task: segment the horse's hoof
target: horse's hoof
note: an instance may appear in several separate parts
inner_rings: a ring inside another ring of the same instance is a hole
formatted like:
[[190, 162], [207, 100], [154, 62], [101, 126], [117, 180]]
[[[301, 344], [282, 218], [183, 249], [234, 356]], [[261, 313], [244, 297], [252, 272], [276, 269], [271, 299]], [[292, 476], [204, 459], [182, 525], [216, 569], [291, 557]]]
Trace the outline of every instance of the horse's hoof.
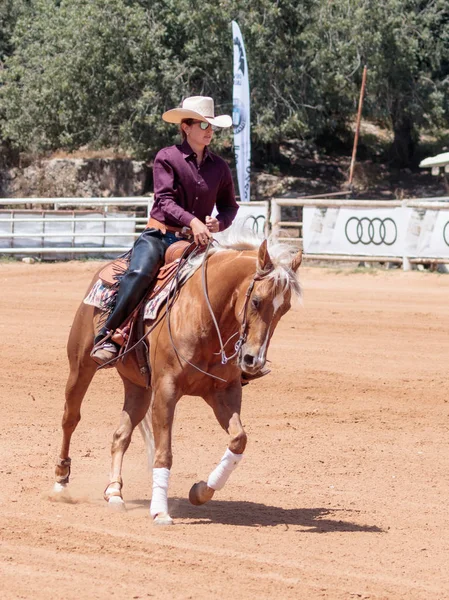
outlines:
[[66, 493], [67, 491], [67, 485], [69, 485], [65, 483], [55, 482], [53, 488], [53, 493], [57, 494]]
[[54, 502], [73, 503], [68, 487], [66, 483], [55, 482], [52, 489], [48, 495], [48, 499]]
[[192, 486], [189, 493], [189, 500], [192, 505], [198, 506], [203, 504], [211, 500], [214, 494], [214, 490], [208, 486], [206, 482], [200, 481]]
[[122, 511], [126, 510], [126, 507], [123, 499], [119, 496], [110, 496], [107, 500], [108, 503], [108, 507], [112, 509]]
[[166, 526], [173, 525], [173, 520], [168, 513], [162, 512], [163, 513], [159, 513], [154, 517], [153, 521], [154, 525], [161, 526]]

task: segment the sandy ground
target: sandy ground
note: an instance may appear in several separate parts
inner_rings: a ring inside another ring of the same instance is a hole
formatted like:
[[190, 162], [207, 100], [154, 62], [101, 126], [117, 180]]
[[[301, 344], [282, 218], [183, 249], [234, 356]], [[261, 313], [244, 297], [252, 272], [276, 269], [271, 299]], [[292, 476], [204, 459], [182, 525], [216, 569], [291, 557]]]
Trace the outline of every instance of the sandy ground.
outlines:
[[363, 598], [415, 600], [449, 598], [449, 402], [449, 276], [421, 272], [340, 270], [306, 267], [300, 272], [304, 288], [304, 307], [291, 312], [281, 321], [270, 349], [273, 374], [244, 388], [243, 420], [250, 439], [245, 458], [223, 491], [208, 505], [193, 508], [186, 499], [192, 483], [207, 476], [225, 450], [226, 438], [202, 399], [182, 399], [176, 418], [170, 508], [176, 524], [170, 528], [154, 528], [149, 515], [150, 485], [143, 442], [137, 432], [124, 462], [126, 513], [109, 510], [101, 495], [107, 482], [111, 436], [117, 424], [122, 402], [121, 382], [115, 373], [99, 372], [85, 399], [82, 421], [74, 435], [71, 452], [73, 505], [48, 501], [61, 434], [60, 425], [67, 368], [65, 345], [74, 312], [98, 263], [93, 262], [42, 264], [0, 263], [1, 298], [0, 559], [0, 599], [48, 600], [177, 598], [201, 600], [215, 598], [344, 599]]

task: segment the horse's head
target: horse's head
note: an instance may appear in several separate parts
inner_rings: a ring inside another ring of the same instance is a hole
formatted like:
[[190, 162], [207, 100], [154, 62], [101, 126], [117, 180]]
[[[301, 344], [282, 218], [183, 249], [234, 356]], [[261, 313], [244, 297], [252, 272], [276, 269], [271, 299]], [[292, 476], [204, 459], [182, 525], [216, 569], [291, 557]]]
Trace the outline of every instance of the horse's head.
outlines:
[[302, 252], [298, 252], [295, 256], [277, 260], [271, 258], [265, 240], [259, 248], [257, 259], [257, 266], [253, 286], [249, 288], [243, 316], [246, 336], [242, 345], [239, 357], [240, 368], [247, 374], [255, 374], [263, 368], [266, 362], [268, 348], [274, 330], [282, 316], [290, 309], [292, 294], [300, 295], [300, 286], [295, 274], [301, 263]]

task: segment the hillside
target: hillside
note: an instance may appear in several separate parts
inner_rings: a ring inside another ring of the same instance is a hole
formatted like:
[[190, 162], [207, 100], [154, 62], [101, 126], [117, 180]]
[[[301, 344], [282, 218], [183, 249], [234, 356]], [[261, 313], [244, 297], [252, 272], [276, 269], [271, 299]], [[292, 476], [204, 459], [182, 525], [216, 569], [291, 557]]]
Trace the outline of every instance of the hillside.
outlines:
[[[270, 158], [255, 156], [253, 162], [251, 195], [253, 200], [267, 200], [276, 196], [291, 197], [310, 196], [348, 190], [352, 197], [363, 199], [394, 199], [444, 196], [449, 194], [449, 175], [432, 176], [429, 170], [418, 169], [396, 169], [389, 165], [387, 153], [391, 135], [387, 130], [363, 121], [361, 131], [353, 182], [350, 190], [347, 184], [352, 150], [352, 133], [343, 140], [337, 138], [313, 145], [300, 140], [286, 140]], [[99, 197], [144, 195], [153, 192], [152, 159], [146, 162], [134, 160], [125, 154], [110, 149], [92, 150], [85, 147], [73, 153], [59, 152], [40, 157], [21, 155], [0, 163], [0, 197]], [[449, 132], [442, 132], [439, 137], [423, 136], [417, 153], [416, 164], [424, 157], [443, 152], [449, 142]], [[224, 148], [221, 152], [236, 176], [232, 148]]]

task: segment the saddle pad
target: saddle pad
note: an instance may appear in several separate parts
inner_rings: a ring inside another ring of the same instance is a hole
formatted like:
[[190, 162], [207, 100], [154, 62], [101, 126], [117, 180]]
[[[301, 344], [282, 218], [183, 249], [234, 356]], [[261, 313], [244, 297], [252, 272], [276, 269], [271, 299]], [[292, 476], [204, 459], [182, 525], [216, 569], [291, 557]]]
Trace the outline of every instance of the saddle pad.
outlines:
[[[156, 294], [146, 303], [144, 311], [144, 319], [151, 320], [155, 319], [160, 308], [174, 289], [173, 285], [167, 285], [169, 281], [168, 277], [178, 265], [177, 261], [163, 269], [161, 278], [158, 277], [155, 288]], [[113, 284], [109, 284], [99, 278], [92, 288], [87, 296], [84, 300], [84, 304], [90, 305], [103, 310], [107, 310], [110, 306], [112, 297], [117, 293], [117, 289]], [[193, 265], [187, 262], [181, 267], [179, 274], [179, 286], [183, 285], [195, 272], [199, 268], [200, 263]]]
[[158, 279], [153, 293], [146, 303], [144, 310], [144, 320], [152, 320], [156, 319], [159, 310], [171, 294], [178, 288], [182, 287], [187, 280], [193, 275], [200, 265], [199, 263], [193, 266], [186, 261], [180, 269], [178, 275], [178, 284], [176, 287], [175, 285], [174, 279], [167, 279], [162, 282]]
[[[117, 282], [117, 276], [122, 275], [125, 273], [129, 265], [128, 260], [120, 258], [110, 263], [109, 263], [100, 271], [99, 276], [103, 283], [110, 286]], [[173, 272], [178, 268], [179, 258], [171, 262], [162, 266], [159, 271], [156, 278], [156, 287], [162, 287], [162, 283], [171, 276]]]
[[113, 297], [117, 292], [116, 288], [104, 283], [101, 279], [98, 279], [92, 288], [87, 296], [83, 301], [83, 303], [88, 305], [93, 306], [102, 310], [107, 310]]

